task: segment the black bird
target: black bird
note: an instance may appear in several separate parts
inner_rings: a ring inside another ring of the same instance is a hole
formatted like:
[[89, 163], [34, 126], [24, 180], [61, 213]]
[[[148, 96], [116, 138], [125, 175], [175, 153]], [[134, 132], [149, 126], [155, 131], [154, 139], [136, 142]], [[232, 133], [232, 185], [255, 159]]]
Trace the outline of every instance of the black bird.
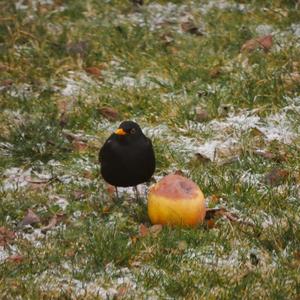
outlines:
[[144, 135], [139, 125], [132, 121], [125, 121], [120, 124], [118, 129], [108, 138], [100, 150], [99, 155], [99, 161], [101, 165], [101, 174], [105, 181], [116, 187], [117, 199], [118, 197], [118, 192], [117, 187], [127, 187], [134, 186], [137, 194], [137, 185], [149, 180], [155, 171], [155, 157], [151, 140]]

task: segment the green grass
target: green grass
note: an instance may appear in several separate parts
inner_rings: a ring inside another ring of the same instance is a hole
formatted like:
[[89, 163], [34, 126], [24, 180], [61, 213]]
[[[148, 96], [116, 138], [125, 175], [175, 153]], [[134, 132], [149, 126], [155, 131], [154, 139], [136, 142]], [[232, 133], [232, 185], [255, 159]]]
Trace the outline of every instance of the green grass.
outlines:
[[[299, 29], [300, 14], [295, 1], [228, 1], [229, 8], [213, 7], [203, 10], [213, 2], [206, 1], [147, 1], [139, 9], [129, 1], [85, 1], [73, 0], [45, 4], [41, 1], [1, 1], [0, 6], [0, 171], [0, 225], [16, 233], [18, 237], [0, 249], [0, 299], [146, 299], [153, 296], [159, 299], [298, 299], [300, 292], [299, 185], [300, 181], [299, 78], [291, 81], [291, 76], [300, 72], [299, 34], [295, 34], [295, 25]], [[253, 221], [253, 226], [242, 225], [223, 218], [216, 220], [215, 227], [209, 230], [205, 224], [192, 229], [164, 227], [157, 235], [138, 236], [140, 223], [151, 227], [145, 204], [137, 203], [130, 193], [123, 193], [120, 203], [113, 201], [105, 183], [99, 176], [98, 149], [122, 119], [134, 119], [147, 129], [155, 147], [157, 166], [155, 175], [161, 176], [180, 169], [201, 187], [211, 207], [223, 206], [243, 219]], [[269, 25], [273, 30], [273, 46], [268, 53], [258, 49], [250, 53], [241, 53], [240, 48], [247, 40], [259, 36], [256, 30], [259, 25]], [[204, 162], [194, 157], [198, 147], [212, 141], [226, 142], [231, 139], [237, 141], [237, 147], [218, 150], [216, 161]], [[179, 31], [184, 9], [204, 31], [203, 37]], [[31, 169], [32, 180], [45, 181], [19, 186], [9, 173], [20, 167], [19, 173]], [[275, 168], [287, 171], [288, 175], [276, 186], [266, 184], [267, 174]], [[25, 229], [19, 225], [28, 209], [32, 209], [41, 218], [41, 222]], [[62, 221], [45, 234], [40, 232], [54, 214], [63, 214]], [[101, 113], [102, 107], [113, 107], [120, 115], [115, 121], [109, 121]], [[239, 128], [237, 117], [259, 116], [254, 129], [245, 122]], [[209, 115], [204, 123], [197, 122], [196, 107], [202, 107]], [[69, 132], [79, 135], [85, 144], [83, 150], [68, 136]], [[273, 158], [265, 158], [253, 153], [257, 149], [264, 149], [273, 154]], [[100, 69], [100, 77], [86, 72], [90, 66]], [[23, 256], [19, 263], [5, 258], [15, 254]], [[64, 210], [57, 201], [61, 197], [68, 204]], [[273, 127], [279, 131], [277, 140], [271, 137]], [[230, 113], [219, 110], [223, 105], [228, 105]], [[245, 10], [235, 9], [238, 4], [245, 4]], [[52, 179], [47, 182], [39, 174], [46, 175]], [[218, 203], [208, 200], [214, 197], [220, 199]], [[18, 3], [28, 6], [19, 10]], [[166, 43], [166, 34], [172, 39]], [[236, 160], [225, 163], [237, 156]]]

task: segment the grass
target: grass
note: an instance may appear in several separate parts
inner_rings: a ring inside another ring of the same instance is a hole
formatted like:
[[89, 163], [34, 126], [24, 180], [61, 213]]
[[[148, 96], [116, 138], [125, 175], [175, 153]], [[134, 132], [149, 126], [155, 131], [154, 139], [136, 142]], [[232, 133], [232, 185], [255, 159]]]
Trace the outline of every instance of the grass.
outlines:
[[[0, 44], [0, 198], [0, 225], [16, 233], [17, 237], [0, 248], [0, 294], [2, 299], [145, 299], [153, 297], [159, 299], [298, 299], [300, 294], [299, 183], [300, 178], [299, 91], [299, 62], [299, 12], [296, 1], [277, 0], [263, 4], [259, 1], [228, 1], [225, 8], [217, 1], [146, 1], [142, 7], [136, 7], [129, 1], [58, 1], [5, 1], [1, 3]], [[225, 207], [242, 218], [254, 222], [252, 227], [219, 218], [212, 229], [203, 224], [194, 229], [165, 227], [157, 234], [139, 235], [140, 223], [151, 227], [145, 204], [136, 203], [130, 193], [122, 193], [122, 202], [115, 203], [99, 173], [98, 149], [123, 118], [137, 120], [154, 143], [157, 161], [156, 176], [161, 176], [180, 169], [201, 187], [210, 207]], [[247, 40], [257, 37], [260, 25], [268, 25], [273, 34], [273, 46], [267, 53], [259, 49], [249, 53], [241, 53], [240, 48]], [[216, 160], [207, 162], [196, 158], [195, 153], [206, 143], [221, 141], [224, 146], [232, 138], [236, 144], [217, 149]], [[183, 12], [192, 16], [204, 34], [200, 36], [180, 31]], [[19, 225], [29, 208], [40, 217], [40, 222], [24, 228]], [[275, 168], [286, 171], [288, 176], [278, 176], [276, 184], [268, 184], [268, 174]], [[63, 219], [44, 235], [41, 230], [56, 213]], [[119, 117], [105, 117], [100, 109], [104, 107], [112, 107]], [[204, 122], [197, 121], [196, 107], [206, 110], [208, 117]], [[255, 149], [265, 149], [272, 157], [256, 155]], [[25, 170], [31, 174], [31, 182], [22, 174]], [[257, 117], [258, 121], [240, 121], [249, 117]], [[96, 74], [88, 70], [92, 67], [96, 68]], [[229, 112], [220, 109], [226, 104]], [[17, 253], [22, 259], [12, 259]], [[59, 199], [68, 204], [64, 208]]]

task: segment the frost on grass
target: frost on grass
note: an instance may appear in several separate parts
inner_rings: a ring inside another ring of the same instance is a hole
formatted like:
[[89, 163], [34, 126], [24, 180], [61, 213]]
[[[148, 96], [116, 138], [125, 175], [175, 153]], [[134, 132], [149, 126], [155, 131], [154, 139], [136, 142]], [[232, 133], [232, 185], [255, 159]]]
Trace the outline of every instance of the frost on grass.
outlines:
[[223, 158], [229, 158], [238, 154], [242, 147], [243, 136], [252, 129], [256, 129], [261, 133], [263, 138], [266, 142], [277, 141], [287, 144], [291, 144], [298, 136], [299, 129], [295, 127], [292, 119], [289, 115], [289, 111], [298, 112], [299, 108], [299, 96], [293, 99], [289, 99], [289, 105], [283, 108], [279, 112], [270, 115], [263, 119], [256, 114], [255, 111], [249, 111], [227, 117], [222, 120], [213, 120], [205, 124], [193, 122], [188, 122], [186, 125], [186, 129], [202, 133], [209, 133], [213, 137], [209, 140], [203, 141], [194, 138], [182, 137], [178, 137], [175, 142], [172, 140], [174, 147], [178, 150], [182, 152], [198, 153], [207, 158], [213, 161], [219, 161]]

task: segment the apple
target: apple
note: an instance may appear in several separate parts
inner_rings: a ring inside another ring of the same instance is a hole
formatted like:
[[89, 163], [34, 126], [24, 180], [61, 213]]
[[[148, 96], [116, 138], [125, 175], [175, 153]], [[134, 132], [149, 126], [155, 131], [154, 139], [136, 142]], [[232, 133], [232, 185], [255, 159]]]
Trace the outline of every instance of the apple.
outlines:
[[150, 188], [148, 195], [148, 214], [150, 219], [153, 224], [163, 224], [185, 226], [195, 226], [203, 222], [206, 212], [204, 196], [198, 185], [191, 180], [183, 176], [175, 174], [171, 174], [166, 176]]

